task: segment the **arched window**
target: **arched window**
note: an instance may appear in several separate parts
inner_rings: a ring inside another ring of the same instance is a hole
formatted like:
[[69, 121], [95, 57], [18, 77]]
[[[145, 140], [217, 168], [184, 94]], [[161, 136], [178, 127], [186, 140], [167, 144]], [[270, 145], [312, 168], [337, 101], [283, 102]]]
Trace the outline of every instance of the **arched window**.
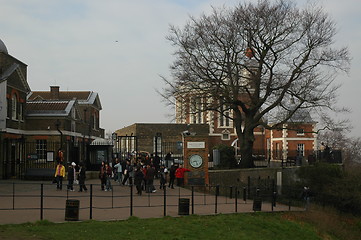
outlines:
[[93, 129], [97, 129], [97, 117], [95, 113], [93, 116]]
[[18, 103], [16, 94], [13, 94], [12, 97], [11, 101], [12, 111], [12, 119], [17, 119], [18, 116], [17, 111], [17, 105]]

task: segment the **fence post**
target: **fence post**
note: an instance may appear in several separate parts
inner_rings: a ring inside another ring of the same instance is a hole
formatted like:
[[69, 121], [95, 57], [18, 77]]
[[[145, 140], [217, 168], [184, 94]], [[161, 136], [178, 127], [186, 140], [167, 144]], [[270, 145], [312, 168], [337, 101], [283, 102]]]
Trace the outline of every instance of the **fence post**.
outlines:
[[219, 189], [219, 185], [217, 185], [216, 188], [215, 203], [215, 214], [217, 214], [217, 207], [218, 201]]
[[13, 181], [13, 185], [12, 183], [13, 187], [12, 191], [13, 189], [12, 193], [13, 197], [12, 195], [12, 200], [13, 210], [15, 210], [15, 184]]
[[289, 199], [289, 211], [291, 211], [291, 199]]
[[274, 191], [273, 194], [273, 202], [272, 202], [274, 207], [276, 207], [276, 204], [277, 192]]
[[43, 220], [43, 183], [41, 183], [41, 203], [40, 210], [41, 208], [40, 213], [40, 220]]
[[191, 191], [192, 205], [192, 216], [194, 213], [194, 186], [191, 187], [192, 193]]
[[162, 215], [166, 216], [166, 184], [163, 188], [164, 202], [164, 214]]
[[235, 211], [237, 214], [238, 210], [238, 190], [236, 185], [235, 187]]
[[114, 189], [115, 188], [111, 189], [111, 202], [112, 210], [114, 207], [114, 190], [113, 192]]
[[247, 194], [246, 187], [244, 187], [243, 190], [243, 200], [245, 204], [247, 199]]
[[90, 199], [89, 201], [90, 203], [90, 208], [89, 206], [90, 210], [90, 214], [89, 218], [90, 220], [92, 219], [92, 215], [93, 201], [92, 202], [93, 198], [93, 184], [90, 184], [90, 197], [89, 195]]
[[133, 216], [133, 184], [130, 184], [130, 216]]
[[250, 197], [251, 185], [251, 179], [249, 175], [247, 179], [248, 181], [247, 185], [248, 184], [247, 188], [248, 192], [247, 196], [248, 194], [248, 199]]

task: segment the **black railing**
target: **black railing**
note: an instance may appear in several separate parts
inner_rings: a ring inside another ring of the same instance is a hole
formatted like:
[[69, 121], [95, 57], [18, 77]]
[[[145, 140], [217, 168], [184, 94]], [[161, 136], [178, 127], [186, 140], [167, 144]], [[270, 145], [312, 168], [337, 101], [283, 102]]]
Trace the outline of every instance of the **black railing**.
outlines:
[[[113, 186], [112, 191], [105, 192], [100, 190], [101, 188], [99, 184], [89, 184], [87, 192], [72, 192], [66, 189], [66, 185], [62, 191], [57, 191], [54, 185], [43, 183], [0, 183], [0, 211], [13, 210], [39, 210], [40, 217], [34, 220], [43, 220], [48, 211], [53, 210], [64, 211], [65, 207], [64, 200], [73, 199], [79, 199], [80, 205], [79, 209], [83, 212], [83, 216], [85, 211], [89, 212], [89, 219], [93, 219], [95, 214], [97, 214], [96, 219], [107, 220], [107, 216], [103, 219], [101, 211], [108, 210], [116, 211], [117, 209], [124, 210], [112, 218], [123, 219], [135, 215], [134, 212], [142, 213], [148, 209], [153, 208], [152, 213], [155, 217], [159, 216], [176, 215], [176, 210], [179, 205], [178, 199], [188, 198], [190, 202], [190, 208], [191, 214], [212, 214], [223, 213], [246, 212], [252, 211], [250, 204], [254, 201], [256, 197], [262, 200], [264, 208], [263, 211], [273, 211], [277, 201], [282, 200], [283, 205], [279, 203], [276, 211], [286, 211], [291, 210], [291, 199], [287, 200], [285, 195], [278, 195], [275, 191], [258, 188], [247, 189], [246, 187], [232, 186], [187, 186], [187, 188], [178, 187], [174, 190], [169, 188], [159, 189], [154, 193], [143, 193], [141, 197], [135, 193], [134, 186], [131, 185], [126, 187], [117, 185]], [[63, 214], [54, 214], [61, 216]], [[85, 221], [84, 217], [80, 217]]]

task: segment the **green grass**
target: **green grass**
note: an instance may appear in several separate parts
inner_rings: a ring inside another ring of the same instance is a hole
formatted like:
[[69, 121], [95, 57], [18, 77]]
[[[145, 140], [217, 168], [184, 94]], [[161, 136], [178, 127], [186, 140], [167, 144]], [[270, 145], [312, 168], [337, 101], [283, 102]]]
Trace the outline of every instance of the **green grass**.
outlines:
[[[305, 218], [303, 213], [254, 213], [250, 214], [237, 214], [206, 216], [197, 216], [197, 215], [182, 217], [166, 217], [158, 219], [140, 219], [133, 217], [123, 221], [102, 222], [96, 221], [77, 222], [57, 223], [57, 224], [46, 221], [14, 225], [0, 225], [0, 239], [33, 239], [62, 239], [89, 239], [93, 240], [100, 239], [155, 239], [159, 240], [164, 239], [171, 239], [175, 240], [186, 239], [245, 239], [260, 240], [265, 239], [290, 240], [305, 239], [309, 240], [316, 239], [343, 239], [344, 236], [337, 236], [331, 232], [318, 229], [316, 225], [308, 222], [297, 215], [300, 214]], [[359, 221], [354, 227], [360, 229], [361, 225]], [[349, 234], [348, 239], [352, 239]]]

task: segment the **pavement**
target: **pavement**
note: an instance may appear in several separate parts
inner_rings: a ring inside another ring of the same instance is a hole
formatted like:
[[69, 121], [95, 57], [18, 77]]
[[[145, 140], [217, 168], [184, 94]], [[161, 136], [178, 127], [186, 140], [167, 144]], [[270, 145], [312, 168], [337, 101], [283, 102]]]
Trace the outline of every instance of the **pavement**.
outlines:
[[[191, 190], [179, 187], [172, 188], [166, 188], [166, 192], [160, 189], [158, 181], [154, 181], [157, 192], [153, 193], [147, 193], [143, 192], [142, 196], [137, 195], [135, 187], [133, 187], [133, 197], [131, 197], [131, 187], [121, 185], [112, 180], [112, 191], [101, 191], [100, 181], [97, 179], [92, 179], [86, 182], [88, 192], [78, 192], [79, 185], [74, 185], [75, 192], [65, 190], [67, 181], [63, 181], [63, 190], [57, 190], [56, 185], [49, 182], [34, 181], [4, 180], [0, 180], [0, 224], [17, 224], [29, 222], [35, 222], [42, 219], [57, 223], [61, 222], [65, 222], [72, 218], [77, 221], [85, 221], [90, 219], [102, 221], [119, 220], [123, 220], [127, 219], [131, 216], [142, 218], [160, 218], [166, 216], [179, 217], [179, 213], [203, 215], [224, 214], [228, 214], [238, 212], [253, 212], [253, 200], [248, 200], [238, 199], [221, 196], [216, 197], [207, 190], [203, 191], [195, 191], [193, 194], [193, 204]], [[277, 203], [273, 208], [270, 202], [262, 202], [261, 208], [261, 212], [300, 211], [301, 209], [284, 205]], [[189, 207], [183, 202], [179, 208], [179, 201], [185, 201], [180, 199], [189, 199]], [[71, 202], [66, 200], [78, 200], [79, 205], [71, 206]], [[43, 198], [40, 197], [43, 192]]]

